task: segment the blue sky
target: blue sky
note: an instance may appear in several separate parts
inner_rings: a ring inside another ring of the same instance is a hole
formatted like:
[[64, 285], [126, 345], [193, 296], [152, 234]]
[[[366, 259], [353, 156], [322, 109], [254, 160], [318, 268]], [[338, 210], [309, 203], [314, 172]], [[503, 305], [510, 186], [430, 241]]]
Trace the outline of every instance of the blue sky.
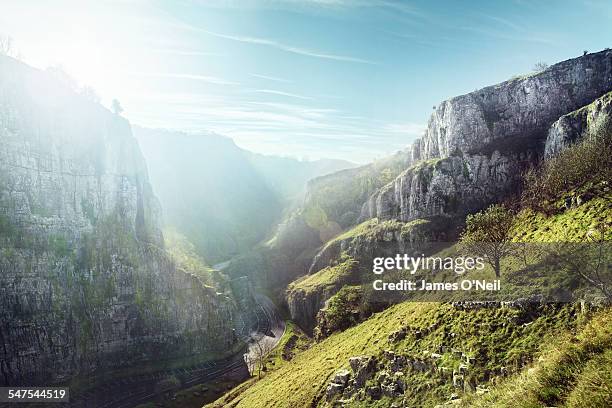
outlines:
[[135, 124], [196, 132], [216, 132], [233, 138], [238, 145], [258, 152], [305, 158], [334, 157], [365, 163], [403, 148], [422, 134], [432, 109], [441, 100], [527, 73], [540, 61], [552, 63], [580, 55], [584, 49], [595, 51], [612, 46], [612, 2], [603, 0], [545, 1], [470, 1], [315, 0], [87, 1], [0, 0], [0, 32], [12, 36], [25, 61], [40, 68], [60, 64], [80, 82], [94, 86], [107, 106], [112, 98], [118, 98], [125, 107], [125, 116]]

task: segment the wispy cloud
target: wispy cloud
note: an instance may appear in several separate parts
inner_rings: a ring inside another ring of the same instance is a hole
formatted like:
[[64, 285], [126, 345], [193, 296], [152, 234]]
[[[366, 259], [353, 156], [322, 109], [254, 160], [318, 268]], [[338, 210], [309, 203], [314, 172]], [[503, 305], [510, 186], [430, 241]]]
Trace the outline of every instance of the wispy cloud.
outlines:
[[356, 57], [334, 54], [289, 45], [270, 39], [254, 37], [230, 35], [213, 32], [205, 30], [201, 30], [201, 31], [213, 36], [234, 41], [271, 47], [284, 51], [300, 55], [316, 58], [332, 60], [365, 64], [377, 64], [376, 62]]
[[223, 54], [211, 52], [202, 51], [194, 50], [169, 49], [168, 49], [152, 49], [151, 51], [155, 53], [174, 55], [191, 56], [223, 56]]
[[180, 79], [185, 79], [190, 80], [201, 81], [213, 84], [220, 85], [240, 85], [240, 83], [213, 76], [208, 76], [195, 74], [173, 73], [159, 73], [139, 72], [134, 73], [130, 74], [134, 76], [149, 77], [167, 78]]
[[491, 21], [497, 24], [500, 24], [515, 31], [520, 32], [526, 31], [525, 27], [522, 26], [508, 19], [497, 16], [494, 16], [485, 14], [481, 14], [482, 17]]
[[266, 75], [258, 74], [254, 73], [250, 73], [249, 75], [256, 78], [268, 80], [277, 82], [288, 83], [292, 83], [293, 81], [287, 79]]
[[305, 100], [311, 100], [314, 98], [310, 97], [301, 95], [287, 92], [269, 89], [257, 89], [250, 92], [269, 94], [270, 94], [289, 97], [294, 98]]

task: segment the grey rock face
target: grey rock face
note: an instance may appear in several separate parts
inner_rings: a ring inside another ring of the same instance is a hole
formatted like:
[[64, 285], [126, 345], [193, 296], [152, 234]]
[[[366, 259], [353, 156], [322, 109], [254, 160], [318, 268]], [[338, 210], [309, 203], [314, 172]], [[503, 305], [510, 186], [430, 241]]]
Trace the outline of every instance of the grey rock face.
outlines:
[[[392, 182], [375, 192], [362, 207], [361, 219], [373, 218], [406, 220], [440, 214], [462, 214], [479, 209], [505, 196], [513, 190], [523, 168], [543, 153], [549, 127], [561, 116], [580, 108], [612, 90], [612, 51], [608, 50], [559, 63], [540, 73], [511, 80], [442, 102], [431, 116], [425, 135], [410, 147], [410, 155], [415, 164], [401, 174]], [[548, 135], [550, 149], [562, 142], [554, 142], [570, 136]], [[572, 128], [561, 123], [560, 128]]]
[[[295, 321], [299, 324], [302, 329], [311, 334], [316, 325], [316, 317], [318, 312], [325, 306], [326, 302], [346, 284], [351, 283], [350, 279], [341, 279], [334, 283], [326, 286], [317, 288], [313, 290], [305, 290], [299, 287], [295, 287], [290, 285], [286, 292], [285, 297], [290, 314]], [[352, 279], [357, 280], [354, 276]]]
[[502, 140], [511, 141], [526, 138], [537, 138], [545, 136], [548, 128], [557, 118], [590, 103], [612, 89], [612, 51], [607, 50], [559, 63], [540, 73], [514, 79], [442, 102], [431, 116], [425, 136], [418, 143], [419, 159], [425, 159], [450, 156], [459, 151], [466, 153], [482, 152], [487, 145], [493, 143], [492, 150], [497, 150]]
[[165, 253], [159, 225], [160, 209], [149, 185], [146, 165], [126, 120], [81, 97], [46, 74], [6, 57], [0, 57], [0, 385], [46, 384], [66, 381], [75, 376], [170, 358], [226, 350], [235, 341], [232, 330], [233, 302], [202, 285], [198, 278], [177, 269]]
[[529, 152], [505, 155], [495, 151], [490, 155], [474, 155], [454, 156], [422, 162], [406, 170], [391, 183], [372, 196], [362, 211], [362, 218], [377, 217], [383, 219], [396, 219], [406, 222], [414, 219], [442, 215], [452, 216], [478, 210], [484, 205], [498, 200], [506, 196], [515, 188], [524, 167], [535, 159], [535, 153]]
[[598, 127], [603, 125], [606, 120], [612, 120], [612, 93], [608, 93], [582, 108], [568, 114], [562, 116], [554, 122], [548, 131], [545, 147], [545, 157], [549, 158], [554, 156], [569, 145], [577, 141], [584, 136], [588, 137], [590, 133]]

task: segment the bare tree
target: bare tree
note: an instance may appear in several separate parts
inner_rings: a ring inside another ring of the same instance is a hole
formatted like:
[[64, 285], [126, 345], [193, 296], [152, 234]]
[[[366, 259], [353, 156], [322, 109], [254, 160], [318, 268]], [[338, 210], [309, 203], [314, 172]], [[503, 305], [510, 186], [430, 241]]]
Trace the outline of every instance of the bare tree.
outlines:
[[545, 70], [550, 66], [545, 62], [539, 61], [541, 62], [537, 62], [534, 66], [533, 71], [537, 72], [541, 72]]
[[612, 242], [609, 237], [610, 225], [602, 223], [597, 227], [589, 232], [585, 242], [579, 242], [559, 243], [551, 246], [551, 254], [561, 266], [568, 268], [570, 272], [577, 274], [582, 280], [602, 293], [608, 300], [612, 300], [612, 273], [609, 269], [612, 262]]
[[512, 212], [503, 205], [496, 204], [491, 206], [485, 210], [475, 214], [469, 215], [466, 220], [466, 226], [461, 236], [461, 244], [467, 251], [481, 256], [493, 267], [496, 277], [500, 277], [500, 260], [513, 252], [513, 246], [511, 242], [511, 230], [514, 218]]
[[251, 352], [253, 356], [253, 374], [256, 370], [258, 378], [261, 378], [261, 374], [267, 370], [266, 365], [267, 359], [274, 346], [273, 342], [267, 340], [265, 335], [263, 335], [258, 339], [254, 339], [252, 346]]

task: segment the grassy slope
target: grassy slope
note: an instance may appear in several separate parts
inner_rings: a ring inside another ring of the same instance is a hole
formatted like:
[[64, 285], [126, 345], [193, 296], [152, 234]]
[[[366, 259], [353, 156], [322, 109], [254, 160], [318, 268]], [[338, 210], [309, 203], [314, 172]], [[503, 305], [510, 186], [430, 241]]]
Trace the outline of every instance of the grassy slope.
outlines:
[[332, 287], [337, 283], [348, 278], [353, 274], [353, 270], [356, 263], [352, 258], [349, 258], [344, 261], [336, 265], [327, 267], [316, 273], [311, 275], [307, 275], [299, 280], [289, 285], [288, 291], [291, 292], [301, 291], [307, 294], [326, 287]]
[[408, 320], [436, 306], [435, 304], [401, 304], [386, 311], [373, 316], [364, 323], [333, 336], [315, 345], [297, 356], [291, 361], [278, 370], [273, 372], [238, 395], [231, 401], [225, 401], [213, 406], [242, 407], [307, 407], [324, 389], [329, 378], [339, 367], [348, 365], [348, 358], [356, 355], [377, 353], [380, 345], [386, 342], [387, 334], [399, 328], [404, 320]]
[[[529, 361], [535, 356], [533, 369], [520, 371], [489, 394], [476, 400], [474, 393], [464, 401], [482, 406], [546, 406], [546, 402], [555, 401], [576, 407], [592, 396], [594, 407], [597, 401], [610, 397], [609, 364], [612, 345], [609, 326], [612, 321], [610, 309], [599, 312], [585, 327], [586, 317], [576, 319], [574, 310], [570, 307], [557, 311], [551, 310], [527, 326], [512, 323], [499, 325], [495, 323], [515, 318], [510, 309], [486, 309], [475, 312], [455, 311], [447, 305], [434, 303], [402, 303], [373, 316], [362, 324], [331, 336], [300, 354], [292, 361], [258, 382], [254, 382], [218, 406], [231, 406], [252, 408], [309, 406], [321, 402], [325, 387], [337, 370], [348, 365], [348, 357], [365, 354], [376, 354], [388, 347], [387, 334], [406, 324], [425, 327], [435, 321], [442, 321], [442, 326], [461, 334], [463, 348], [488, 355], [488, 359], [481, 371], [498, 369], [502, 366], [519, 366], [525, 357]], [[599, 197], [582, 205], [548, 217], [525, 210], [519, 215], [515, 238], [521, 240], [552, 241], [568, 234], [581, 238], [598, 223], [609, 221], [612, 212]], [[431, 388], [414, 397], [413, 403], [431, 405], [442, 402], [454, 391], [448, 384], [432, 378], [413, 378], [416, 384], [431, 383]], [[400, 346], [414, 353], [432, 350], [440, 340], [436, 331], [417, 343], [408, 341]], [[443, 359], [447, 365], [453, 366], [459, 364], [446, 354]], [[390, 400], [384, 399], [375, 404], [388, 407]], [[524, 396], [521, 387], [526, 390]]]
[[164, 230], [164, 238], [167, 251], [176, 263], [178, 267], [186, 271], [195, 275], [206, 285], [212, 286], [214, 282], [212, 277], [213, 273], [213, 269], [209, 267], [198, 253], [193, 244], [183, 235], [174, 229], [168, 228]]
[[463, 401], [464, 406], [522, 408], [550, 406], [585, 407], [609, 407], [612, 400], [612, 312], [609, 308], [597, 315], [581, 330], [575, 335], [569, 332], [547, 343], [541, 356], [531, 367], [512, 377], [488, 394], [479, 396], [472, 395]]
[[[521, 211], [518, 215], [515, 230], [516, 239], [525, 242], [584, 242], [589, 232], [595, 230], [602, 224], [612, 224], [612, 212], [609, 207], [612, 200], [612, 195], [593, 199], [578, 207], [547, 217], [541, 213], [535, 212], [529, 209]], [[607, 240], [612, 238], [612, 234], [607, 236]]]
[[[458, 311], [448, 305], [435, 303], [403, 303], [375, 315], [362, 324], [332, 336], [302, 353], [294, 359], [258, 382], [254, 383], [215, 406], [246, 407], [308, 407], [320, 403], [325, 387], [335, 372], [341, 368], [348, 368], [348, 357], [359, 355], [377, 355], [383, 349], [389, 348], [413, 355], [423, 355], [424, 351], [438, 351], [434, 348], [441, 342], [445, 331], [451, 330], [458, 335], [448, 346], [470, 352], [476, 356], [487, 355], [486, 365], [472, 375], [481, 375], [485, 370], [494, 371], [506, 365], [511, 370], [527, 357], [538, 355], [539, 349], [547, 350], [559, 344], [559, 340], [580, 326], [572, 308], [548, 311], [528, 325], [516, 324], [511, 320], [520, 318], [520, 312], [512, 309], [484, 309], [477, 311]], [[413, 385], [413, 392], [406, 394], [413, 404], [435, 405], [447, 399], [454, 390], [448, 381], [443, 381], [434, 374], [409, 373], [408, 379]], [[428, 327], [434, 322], [439, 322], [439, 328], [418, 341], [409, 338], [398, 344], [390, 344], [387, 339], [388, 334], [404, 325], [420, 328]], [[599, 324], [594, 326], [597, 332], [582, 336], [590, 338], [609, 339], [601, 348], [609, 349], [610, 333], [600, 333], [607, 326]], [[443, 355], [444, 365], [452, 369], [459, 365], [459, 360], [452, 357], [452, 353], [448, 352]], [[610, 322], [610, 312], [599, 314], [595, 322]], [[388, 406], [389, 400], [376, 401], [376, 406]], [[542, 356], [548, 359], [550, 355], [545, 351]]]

